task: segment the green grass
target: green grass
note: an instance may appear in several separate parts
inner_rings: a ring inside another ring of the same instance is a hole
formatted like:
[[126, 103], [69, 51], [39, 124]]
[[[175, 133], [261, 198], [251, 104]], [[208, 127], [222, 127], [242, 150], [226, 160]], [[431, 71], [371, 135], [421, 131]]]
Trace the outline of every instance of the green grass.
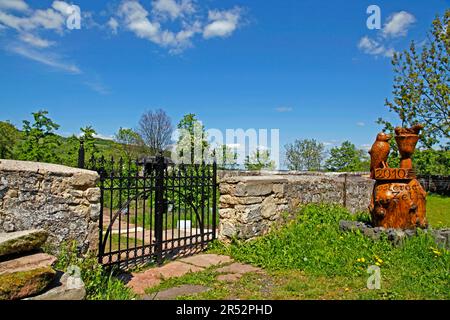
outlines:
[[434, 194], [429, 194], [427, 197], [427, 217], [430, 225], [436, 228], [445, 227], [450, 227], [450, 197], [447, 197]]
[[[339, 219], [356, 219], [344, 209], [336, 206], [322, 205], [310, 205], [303, 208], [296, 219], [287, 225], [265, 236], [250, 242], [235, 241], [230, 245], [217, 244], [211, 251], [229, 255], [236, 260], [262, 267], [268, 272], [268, 278], [275, 284], [268, 295], [272, 298], [357, 299], [450, 299], [450, 252], [444, 249], [438, 248], [431, 237], [423, 233], [406, 241], [402, 247], [393, 247], [386, 238], [376, 242], [356, 232], [344, 233], [339, 230]], [[381, 269], [382, 283], [382, 290], [370, 290], [366, 288], [368, 266], [379, 264]], [[213, 295], [214, 291], [206, 294]]]
[[106, 248], [106, 252], [111, 252], [115, 251], [119, 249], [119, 238], [120, 240], [120, 249], [122, 250], [126, 249], [127, 245], [127, 238], [128, 240], [128, 247], [131, 249], [142, 246], [143, 244], [142, 240], [133, 238], [132, 237], [128, 238], [127, 237], [123, 235], [119, 237], [119, 235], [114, 233], [111, 237], [112, 241], [112, 246], [110, 247], [109, 239]]
[[[178, 224], [179, 220], [192, 220], [192, 228], [200, 228], [196, 214], [192, 209], [192, 212], [186, 211], [187, 212], [182, 211], [179, 215], [177, 211], [173, 214], [169, 213], [164, 216], [163, 227], [165, 229], [176, 229]], [[135, 224], [140, 227], [145, 226], [145, 229], [150, 229], [150, 227], [154, 228], [155, 224], [155, 217], [154, 212], [151, 216], [152, 219], [150, 221], [150, 215], [148, 211], [144, 214], [142, 208], [138, 208], [137, 215], [134, 208], [130, 208], [130, 223]], [[204, 214], [205, 218], [205, 228], [212, 228], [212, 214], [205, 211]], [[216, 224], [218, 226], [219, 216], [217, 213], [216, 218]], [[198, 213], [201, 215], [201, 212]]]

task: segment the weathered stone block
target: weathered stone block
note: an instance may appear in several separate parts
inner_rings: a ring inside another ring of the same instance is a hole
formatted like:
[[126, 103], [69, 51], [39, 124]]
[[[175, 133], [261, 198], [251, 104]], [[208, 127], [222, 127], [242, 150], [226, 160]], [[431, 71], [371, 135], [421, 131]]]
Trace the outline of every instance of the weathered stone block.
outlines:
[[227, 238], [232, 238], [237, 235], [236, 223], [226, 220], [222, 220], [224, 221], [220, 221], [219, 226], [219, 235], [222, 239], [224, 237]]
[[261, 210], [261, 205], [257, 204], [253, 205], [239, 205], [235, 206], [237, 213], [236, 215], [239, 222], [247, 224], [248, 223], [254, 223], [259, 221], [262, 219]]
[[84, 197], [90, 202], [92, 202], [96, 203], [100, 201], [101, 193], [100, 188], [88, 188], [84, 193]]
[[43, 267], [37, 269], [10, 273], [0, 274], [0, 300], [10, 300], [21, 299], [42, 292], [53, 279], [55, 275], [55, 271], [49, 267]]
[[238, 199], [237, 198], [230, 195], [221, 195], [220, 198], [220, 203], [231, 205], [235, 205], [239, 203]]
[[25, 297], [39, 293], [52, 281], [56, 273], [51, 266], [56, 260], [56, 258], [46, 254], [41, 253], [22, 257], [0, 263], [0, 300], [9, 300], [25, 298]]
[[235, 189], [235, 185], [226, 183], [220, 183], [219, 186], [219, 190], [220, 194], [234, 194]]
[[69, 273], [64, 273], [53, 280], [49, 285], [48, 291], [42, 294], [29, 298], [23, 299], [26, 300], [84, 300], [86, 296], [86, 291], [84, 283], [79, 275], [73, 275]]
[[268, 197], [262, 202], [261, 207], [261, 216], [266, 219], [267, 219], [276, 214], [277, 212], [277, 205], [276, 205], [274, 196], [273, 195]]
[[237, 183], [236, 189], [234, 195], [241, 197], [248, 196], [264, 196], [269, 194], [272, 193], [272, 185], [269, 183], [263, 184], [265, 183], [253, 184], [246, 184], [242, 182], [241, 181], [238, 185]]
[[240, 205], [241, 204], [247, 205], [250, 204], [255, 204], [260, 203], [262, 202], [264, 198], [262, 197], [252, 197], [248, 196], [250, 197], [241, 197], [237, 198]]
[[277, 195], [275, 196], [280, 197], [284, 196], [285, 190], [285, 185], [283, 184], [274, 184], [273, 187], [273, 192]]
[[40, 248], [44, 244], [48, 237], [48, 232], [44, 230], [41, 229], [37, 230], [31, 230], [23, 231], [8, 233], [0, 233], [0, 257], [5, 255], [16, 254], [33, 250]]
[[228, 219], [234, 217], [236, 214], [236, 210], [231, 208], [227, 208], [225, 209], [219, 209], [219, 217], [222, 219]]
[[99, 178], [98, 174], [89, 171], [83, 170], [83, 172], [78, 172], [74, 173], [69, 182], [71, 186], [79, 190], [85, 190], [94, 186], [95, 186]]
[[269, 230], [269, 226], [265, 223], [255, 223], [251, 224], [241, 225], [237, 227], [237, 237], [241, 239], [250, 239], [255, 238], [255, 237], [264, 235]]

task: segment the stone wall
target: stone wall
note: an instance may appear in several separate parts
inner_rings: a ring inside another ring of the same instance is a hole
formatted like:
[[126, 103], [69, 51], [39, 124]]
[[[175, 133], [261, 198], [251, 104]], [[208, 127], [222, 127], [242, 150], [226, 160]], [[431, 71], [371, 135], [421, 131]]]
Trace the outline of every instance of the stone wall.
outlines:
[[367, 173], [321, 173], [299, 172], [257, 172], [235, 171], [220, 171], [219, 176], [220, 202], [219, 214], [220, 218], [219, 229], [219, 240], [227, 241], [234, 237], [241, 239], [250, 239], [265, 234], [273, 224], [281, 221], [283, 212], [294, 212], [301, 204], [316, 203], [331, 203], [343, 205], [352, 212], [367, 211], [374, 183]]
[[51, 164], [8, 160], [0, 160], [0, 232], [9, 232], [33, 229], [44, 229], [48, 231], [49, 236], [45, 246], [56, 254], [64, 241], [76, 240], [82, 253], [89, 249], [97, 251], [98, 241], [98, 221], [100, 214], [100, 189], [95, 186], [100, 176], [95, 172]]
[[445, 196], [450, 196], [450, 176], [434, 175], [420, 175], [419, 174], [418, 179], [420, 183], [427, 192], [429, 192], [439, 194]]

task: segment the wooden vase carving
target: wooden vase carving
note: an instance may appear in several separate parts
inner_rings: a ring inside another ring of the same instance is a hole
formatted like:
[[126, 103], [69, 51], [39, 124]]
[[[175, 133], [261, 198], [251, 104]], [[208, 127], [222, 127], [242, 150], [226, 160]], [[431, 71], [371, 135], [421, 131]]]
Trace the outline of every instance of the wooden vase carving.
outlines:
[[382, 133], [378, 134], [377, 138], [370, 151], [371, 161], [371, 178], [376, 180], [370, 206], [369, 207], [372, 219], [372, 224], [377, 227], [391, 228], [412, 229], [418, 227], [422, 228], [427, 227], [426, 212], [426, 193], [417, 179], [412, 164], [412, 156], [419, 138], [419, 133], [423, 126], [421, 125], [416, 125], [411, 128], [395, 128], [395, 138], [401, 158], [400, 164], [400, 168], [389, 168], [387, 161], [390, 150], [389, 140], [392, 136]]

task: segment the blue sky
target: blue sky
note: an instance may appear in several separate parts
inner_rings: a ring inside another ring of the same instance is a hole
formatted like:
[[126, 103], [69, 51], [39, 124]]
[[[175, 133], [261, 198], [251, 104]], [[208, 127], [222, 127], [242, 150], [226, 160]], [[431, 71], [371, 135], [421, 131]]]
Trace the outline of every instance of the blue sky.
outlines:
[[[299, 138], [315, 138], [330, 146], [348, 139], [361, 147], [371, 144], [380, 128], [375, 122], [378, 117], [389, 117], [383, 100], [391, 94], [393, 76], [389, 57], [394, 50], [404, 50], [412, 39], [420, 43], [426, 39], [426, 33], [435, 15], [443, 13], [450, 5], [448, 0], [410, 1], [386, 1], [342, 0], [338, 1], [262, 0], [239, 1], [233, 0], [152, 0], [98, 1], [75, 0], [71, 2], [34, 0], [0, 0], [0, 120], [9, 120], [20, 127], [23, 119], [30, 118], [30, 112], [46, 108], [54, 120], [61, 125], [60, 134], [78, 133], [81, 126], [92, 125], [101, 135], [111, 136], [121, 127], [136, 127], [141, 114], [146, 110], [164, 108], [176, 124], [185, 113], [196, 113], [208, 128], [258, 128], [280, 128], [281, 145]], [[68, 3], [79, 5], [82, 14], [81, 29], [68, 30], [66, 24]], [[369, 30], [366, 25], [368, 5], [377, 4], [381, 10], [382, 30]]]

